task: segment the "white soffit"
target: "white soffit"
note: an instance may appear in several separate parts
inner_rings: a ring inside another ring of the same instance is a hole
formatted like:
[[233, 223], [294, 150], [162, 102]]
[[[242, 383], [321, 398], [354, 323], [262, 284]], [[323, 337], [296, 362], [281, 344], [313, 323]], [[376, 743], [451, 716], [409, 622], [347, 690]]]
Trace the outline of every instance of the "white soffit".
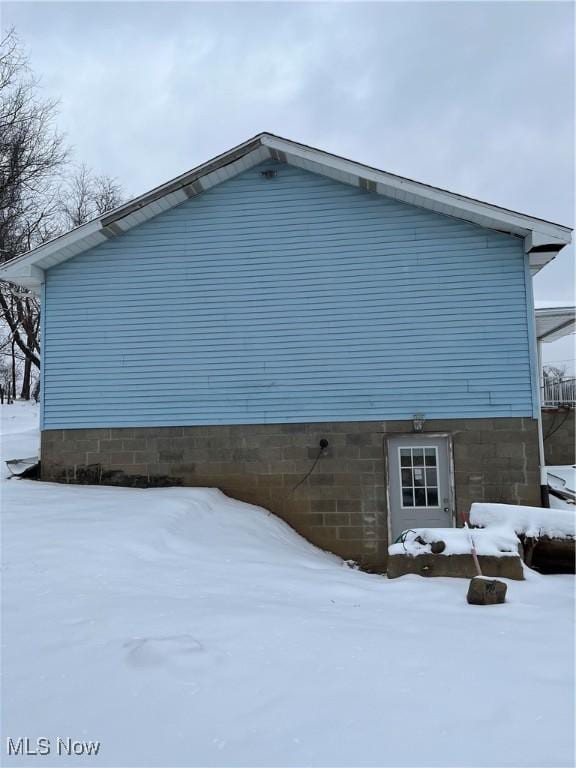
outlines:
[[536, 334], [538, 341], [545, 343], [552, 342], [576, 332], [576, 307], [572, 306], [556, 307], [537, 307], [535, 311], [536, 319]]
[[267, 133], [262, 133], [213, 159], [98, 218], [19, 257], [0, 267], [0, 277], [37, 291], [43, 280], [43, 271], [128, 230], [135, 226], [272, 157], [300, 168], [410, 204], [469, 221], [478, 225], [524, 238], [525, 246], [532, 272], [536, 272], [555, 257], [556, 252], [571, 241], [571, 230], [567, 227], [495, 206], [373, 168]]

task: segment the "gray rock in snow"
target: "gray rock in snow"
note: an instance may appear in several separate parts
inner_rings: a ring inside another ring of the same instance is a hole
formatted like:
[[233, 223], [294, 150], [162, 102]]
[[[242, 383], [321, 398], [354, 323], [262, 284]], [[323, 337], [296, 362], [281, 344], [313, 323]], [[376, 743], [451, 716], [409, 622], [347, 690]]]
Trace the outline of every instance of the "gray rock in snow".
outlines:
[[471, 579], [467, 595], [467, 601], [469, 604], [480, 605], [500, 604], [505, 602], [507, 587], [505, 583], [495, 579], [489, 579], [482, 576]]

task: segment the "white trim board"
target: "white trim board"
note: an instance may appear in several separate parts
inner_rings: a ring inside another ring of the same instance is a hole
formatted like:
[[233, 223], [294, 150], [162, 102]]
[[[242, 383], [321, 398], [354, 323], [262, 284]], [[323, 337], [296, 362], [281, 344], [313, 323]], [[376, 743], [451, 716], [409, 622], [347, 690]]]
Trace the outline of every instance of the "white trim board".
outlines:
[[272, 157], [298, 167], [414, 205], [523, 238], [533, 274], [552, 260], [557, 252], [571, 241], [571, 228], [513, 211], [380, 170], [268, 133], [264, 132], [158, 187], [107, 213], [0, 266], [0, 279], [5, 279], [38, 292], [44, 278], [43, 271], [124, 232], [206, 190]]
[[545, 343], [552, 342], [576, 332], [576, 309], [573, 305], [563, 307], [536, 307], [535, 311], [536, 329], [536, 333], [537, 341]]

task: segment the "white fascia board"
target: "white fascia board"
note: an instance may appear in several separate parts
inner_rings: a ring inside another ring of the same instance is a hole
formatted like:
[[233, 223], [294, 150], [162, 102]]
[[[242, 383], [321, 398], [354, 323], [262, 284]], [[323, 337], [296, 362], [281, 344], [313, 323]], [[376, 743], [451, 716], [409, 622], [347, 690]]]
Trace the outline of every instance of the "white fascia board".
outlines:
[[423, 207], [438, 211], [450, 211], [450, 215], [457, 216], [472, 221], [482, 218], [487, 226], [524, 237], [531, 233], [538, 233], [537, 241], [539, 245], [557, 245], [558, 249], [571, 242], [571, 230], [566, 227], [494, 206], [488, 203], [463, 197], [457, 194], [371, 168], [347, 159], [342, 158], [277, 137], [266, 134], [261, 139], [263, 144], [275, 150], [285, 153], [290, 162], [290, 156], [307, 161], [315, 166], [320, 174], [323, 166], [358, 177], [358, 186], [361, 178], [378, 185], [377, 190], [399, 199], [407, 199]]
[[[100, 220], [94, 220], [48, 242], [21, 256], [15, 258], [0, 267], [0, 274], [3, 279], [11, 279], [6, 275], [13, 274], [22, 266], [32, 263], [41, 266], [41, 262], [44, 257], [48, 257], [69, 246], [73, 245], [98, 233], [101, 231]], [[102, 234], [102, 241], [107, 238]]]
[[569, 232], [567, 241], [565, 237], [558, 237], [539, 229], [535, 229], [528, 232], [525, 238], [525, 251], [529, 253], [540, 247], [551, 246], [557, 246], [557, 250], [559, 250], [565, 245], [571, 242], [571, 236]]
[[576, 308], [572, 306], [563, 307], [537, 308], [535, 311], [537, 334], [538, 341], [545, 343], [554, 341], [574, 333], [576, 326]]
[[[193, 176], [202, 178], [203, 167], [209, 174], [215, 162], [225, 159], [229, 155], [237, 154], [251, 145], [255, 145], [254, 149], [230, 164], [235, 165], [243, 160], [243, 167], [255, 165], [270, 156], [270, 151], [259, 143], [262, 135], [259, 135], [158, 187], [79, 227], [0, 266], [0, 279], [29, 286], [24, 280], [36, 285], [35, 281], [20, 268], [33, 264], [42, 267], [44, 260], [68, 249], [62, 260], [69, 258], [135, 226], [153, 216], [186, 200], [189, 196], [182, 190]], [[109, 221], [112, 216], [114, 223], [104, 227], [103, 220]], [[147, 204], [145, 200], [153, 195], [154, 199]], [[239, 164], [234, 171], [239, 174], [240, 170]], [[213, 175], [208, 185], [214, 185]], [[129, 209], [123, 217], [122, 213], [123, 209]], [[141, 201], [142, 207], [133, 208]], [[52, 257], [51, 264], [45, 266], [52, 266], [54, 262]], [[161, 194], [166, 188], [166, 195]], [[183, 187], [177, 187], [180, 182]], [[118, 219], [113, 217], [118, 213]]]
[[27, 267], [27, 271], [31, 280], [36, 281], [40, 286], [45, 280], [45, 274], [44, 270], [35, 265], [30, 265]]
[[[203, 181], [211, 174], [215, 173], [216, 169], [233, 165], [236, 169], [235, 173], [239, 173], [237, 164], [247, 157], [258, 157], [258, 151], [262, 149], [261, 141], [262, 133], [223, 153], [214, 158], [135, 198], [102, 216], [104, 223], [119, 222], [137, 211], [142, 210], [156, 201], [164, 200], [170, 202], [170, 207], [186, 199], [185, 188], [197, 180]], [[255, 164], [261, 160], [255, 159], [251, 164]], [[183, 193], [185, 198], [180, 198]]]
[[525, 238], [526, 249], [530, 254], [530, 268], [534, 273], [553, 258], [555, 252], [571, 241], [571, 230], [565, 227], [494, 206], [382, 171], [267, 133], [262, 133], [213, 159], [98, 218], [67, 233], [0, 267], [0, 278], [15, 282], [19, 279], [35, 282], [35, 278], [20, 269], [29, 265], [47, 268], [99, 244], [186, 200], [191, 194], [197, 194], [267, 159], [274, 152], [293, 164], [355, 186], [361, 186], [409, 203], [477, 223], [482, 226], [512, 233]]
[[535, 309], [535, 313], [538, 318], [546, 319], [551, 318], [557, 319], [560, 322], [564, 322], [569, 319], [576, 319], [576, 307], [569, 305], [562, 307], [538, 307]]
[[45, 274], [44, 270], [33, 264], [22, 264], [14, 274], [4, 274], [5, 270], [0, 271], [0, 279], [5, 280], [30, 290], [39, 296], [42, 284], [45, 282]]
[[532, 274], [535, 274], [554, 259], [556, 255], [556, 252], [550, 251], [544, 251], [540, 252], [536, 251], [537, 252], [529, 252], [528, 255], [530, 269]]
[[[29, 264], [47, 268], [54, 265], [54, 256], [67, 249], [67, 253], [60, 260], [64, 261], [117, 235], [127, 231], [160, 213], [186, 201], [189, 197], [182, 188], [174, 189], [172, 181], [163, 186], [172, 188], [160, 201], [155, 200], [115, 220], [112, 225], [103, 226], [102, 219], [111, 217], [112, 211], [53, 240], [15, 259], [0, 267], [0, 278], [28, 287], [37, 285], [36, 281], [27, 271]], [[271, 157], [270, 150], [266, 147], [260, 146], [233, 162], [223, 170], [219, 169], [208, 173], [199, 180], [204, 191]], [[180, 177], [185, 182], [192, 173], [188, 172]], [[146, 194], [140, 198], [145, 201]]]
[[100, 220], [94, 220], [50, 241], [28, 253], [15, 258], [0, 266], [0, 280], [6, 280], [32, 289], [39, 288], [44, 280], [43, 266], [49, 261], [53, 262], [53, 257], [60, 253], [64, 248], [71, 248], [83, 250], [82, 243], [86, 242], [86, 248], [90, 247], [107, 239], [101, 231]]

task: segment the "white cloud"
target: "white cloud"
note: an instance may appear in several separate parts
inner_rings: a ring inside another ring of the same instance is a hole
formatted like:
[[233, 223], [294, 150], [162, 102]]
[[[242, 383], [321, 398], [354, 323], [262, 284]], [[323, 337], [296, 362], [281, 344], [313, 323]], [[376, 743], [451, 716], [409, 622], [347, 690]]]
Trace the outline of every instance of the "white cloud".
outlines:
[[[61, 124], [79, 156], [100, 171], [118, 176], [126, 189], [135, 195], [266, 129], [404, 175], [570, 225], [574, 207], [574, 7], [568, 3], [60, 3], [3, 3], [2, 25], [14, 24], [31, 52], [32, 62], [50, 95], [61, 98]], [[573, 250], [568, 249], [551, 265], [535, 280], [538, 297], [574, 300]]]

